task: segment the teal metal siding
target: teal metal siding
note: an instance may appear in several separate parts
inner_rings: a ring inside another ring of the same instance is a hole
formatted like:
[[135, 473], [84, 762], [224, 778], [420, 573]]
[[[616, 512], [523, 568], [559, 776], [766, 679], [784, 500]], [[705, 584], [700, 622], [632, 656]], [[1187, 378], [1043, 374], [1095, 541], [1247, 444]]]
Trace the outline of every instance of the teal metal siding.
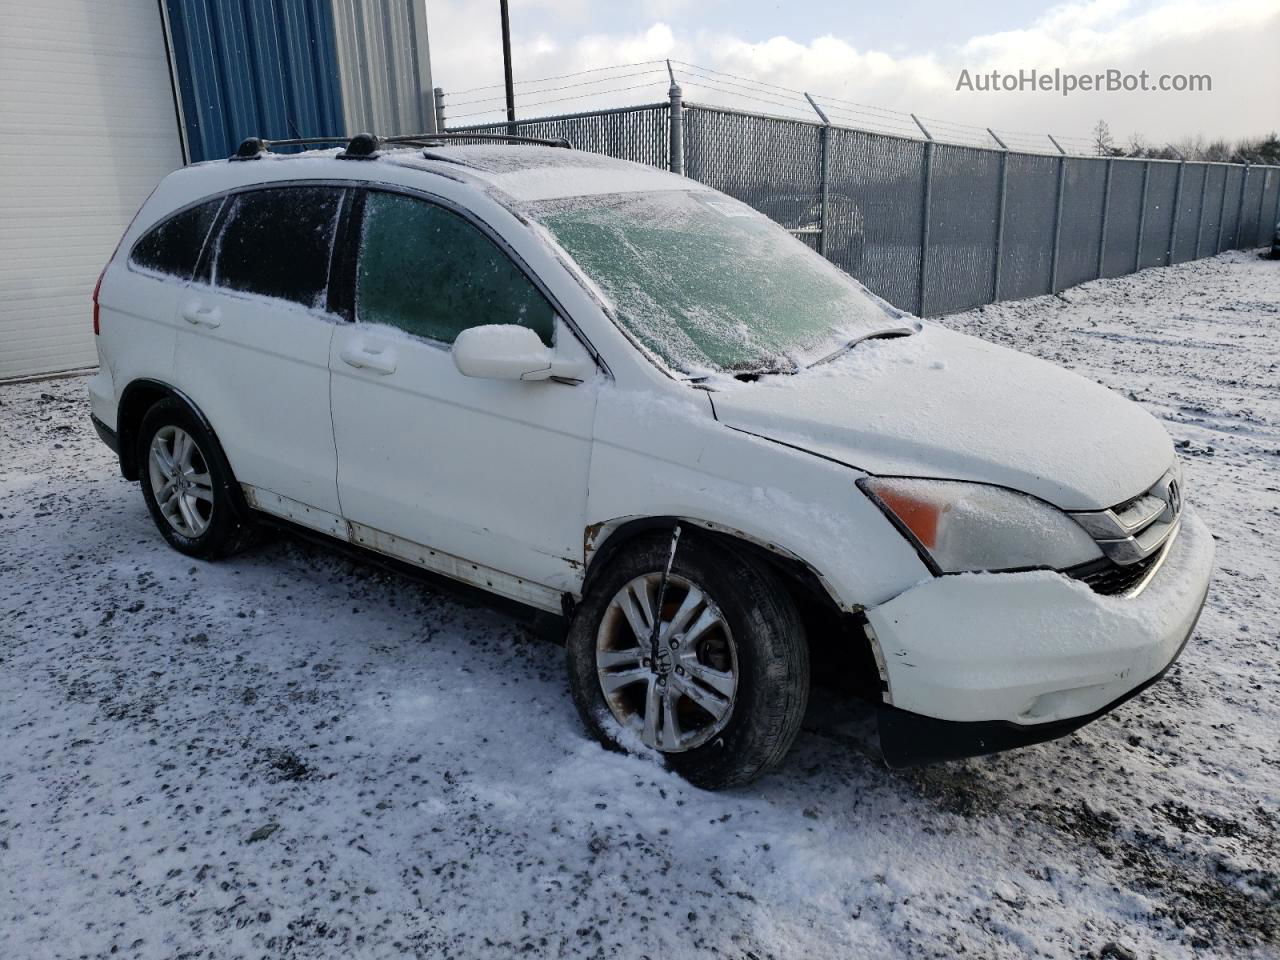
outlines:
[[165, 0], [176, 72], [191, 162], [229, 156], [244, 137], [259, 136], [268, 139], [343, 135], [344, 129], [339, 63], [331, 3], [326, 0]]

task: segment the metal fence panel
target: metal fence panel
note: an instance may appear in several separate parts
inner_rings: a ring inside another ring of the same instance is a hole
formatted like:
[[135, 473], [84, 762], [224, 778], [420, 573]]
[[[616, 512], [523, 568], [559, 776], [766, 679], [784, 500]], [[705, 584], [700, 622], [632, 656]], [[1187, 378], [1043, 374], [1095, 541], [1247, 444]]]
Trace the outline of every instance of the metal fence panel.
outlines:
[[1133, 272], [1136, 268], [1138, 235], [1143, 193], [1144, 165], [1138, 162], [1116, 160], [1113, 164], [1112, 183], [1108, 207], [1103, 276], [1114, 277]]
[[829, 170], [832, 207], [842, 211], [834, 217], [828, 245], [829, 256], [878, 295], [903, 309], [912, 310], [918, 306], [921, 240], [924, 145], [918, 141], [832, 127], [829, 145]]
[[1240, 191], [1242, 186], [1243, 168], [1238, 166], [1229, 166], [1227, 170], [1223, 200], [1222, 223], [1221, 238], [1222, 236], [1221, 250], [1232, 249], [1238, 245], [1239, 203]]
[[[662, 103], [518, 121], [514, 131], [517, 135], [552, 139], [563, 137], [578, 149], [667, 169], [669, 165], [669, 105]], [[504, 122], [447, 128], [451, 132], [508, 133], [508, 125]]]
[[789, 120], [748, 116], [725, 110], [688, 105], [684, 110], [685, 174], [749, 204], [817, 248], [822, 229], [821, 130], [820, 125]]
[[1146, 212], [1142, 235], [1142, 249], [1140, 253], [1139, 268], [1167, 265], [1175, 202], [1176, 184], [1179, 164], [1171, 162], [1149, 161], [1149, 171], [1146, 202]]
[[930, 314], [961, 311], [991, 301], [996, 237], [998, 225], [1001, 155], [993, 151], [937, 143], [934, 148], [932, 175], [926, 305]]
[[1057, 200], [1057, 181], [1058, 159], [1050, 156], [1009, 154], [1005, 229], [1001, 263], [1000, 299], [1015, 299], [1049, 293]]
[[1101, 159], [1067, 158], [1065, 171], [1064, 198], [1059, 243], [1058, 287], [1062, 288], [1097, 278], [1103, 203], [1105, 196], [1107, 161]]
[[1201, 233], [1199, 243], [1199, 256], [1214, 256], [1221, 249], [1219, 243], [1219, 228], [1221, 223], [1223, 210], [1223, 188], [1228, 168], [1220, 164], [1208, 164], [1206, 168], [1205, 204], [1203, 217], [1201, 221]]
[[1247, 248], [1259, 245], [1260, 230], [1259, 215], [1264, 185], [1265, 170], [1260, 167], [1250, 167], [1248, 170], [1240, 218], [1239, 234], [1240, 238], [1238, 246]]
[[1195, 258], [1201, 210], [1201, 202], [1207, 168], [1204, 164], [1188, 163], [1183, 166], [1183, 175], [1181, 196], [1176, 213], [1176, 232], [1172, 251], [1174, 263], [1184, 262]]

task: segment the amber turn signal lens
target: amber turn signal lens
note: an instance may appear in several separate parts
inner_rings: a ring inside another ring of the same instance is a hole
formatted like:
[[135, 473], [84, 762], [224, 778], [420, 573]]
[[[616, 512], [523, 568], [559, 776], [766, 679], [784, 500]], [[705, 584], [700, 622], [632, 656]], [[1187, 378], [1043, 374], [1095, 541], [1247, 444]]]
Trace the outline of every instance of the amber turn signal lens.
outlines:
[[876, 491], [877, 497], [899, 520], [926, 549], [936, 548], [939, 521], [945, 507], [935, 502], [917, 498], [898, 490], [882, 488]]

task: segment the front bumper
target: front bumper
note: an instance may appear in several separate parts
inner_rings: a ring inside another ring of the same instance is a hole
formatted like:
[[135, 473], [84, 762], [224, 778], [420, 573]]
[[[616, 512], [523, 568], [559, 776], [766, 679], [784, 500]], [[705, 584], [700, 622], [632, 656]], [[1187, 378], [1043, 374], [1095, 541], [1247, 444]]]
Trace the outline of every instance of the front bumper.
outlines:
[[1189, 507], [1162, 567], [1139, 596], [1101, 596], [1079, 581], [1051, 572], [946, 576], [927, 581], [866, 612], [868, 627], [878, 647], [888, 706], [881, 715], [882, 748], [891, 766], [986, 753], [1059, 737], [1080, 727], [1140, 692], [1168, 669], [1191, 635], [1204, 603], [1213, 561], [1213, 536]]

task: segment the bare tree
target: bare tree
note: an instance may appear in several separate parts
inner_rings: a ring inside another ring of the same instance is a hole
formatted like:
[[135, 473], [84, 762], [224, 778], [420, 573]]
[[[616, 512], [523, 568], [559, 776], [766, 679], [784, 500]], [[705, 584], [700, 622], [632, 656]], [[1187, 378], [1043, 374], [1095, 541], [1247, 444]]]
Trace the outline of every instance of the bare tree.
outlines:
[[1123, 152], [1125, 156], [1136, 158], [1143, 158], [1149, 156], [1151, 149], [1144, 136], [1140, 133], [1133, 133], [1129, 139], [1127, 147]]
[[1201, 160], [1207, 148], [1203, 135], [1196, 134], [1173, 141], [1172, 145], [1176, 151], [1188, 160]]
[[1218, 138], [1204, 143], [1196, 153], [1195, 159], [1204, 161], [1217, 162], [1225, 162], [1229, 160], [1233, 151], [1229, 142], [1222, 138]]
[[1115, 156], [1123, 153], [1116, 146], [1108, 124], [1105, 120], [1100, 119], [1093, 129], [1093, 142], [1096, 155], [1103, 157]]

